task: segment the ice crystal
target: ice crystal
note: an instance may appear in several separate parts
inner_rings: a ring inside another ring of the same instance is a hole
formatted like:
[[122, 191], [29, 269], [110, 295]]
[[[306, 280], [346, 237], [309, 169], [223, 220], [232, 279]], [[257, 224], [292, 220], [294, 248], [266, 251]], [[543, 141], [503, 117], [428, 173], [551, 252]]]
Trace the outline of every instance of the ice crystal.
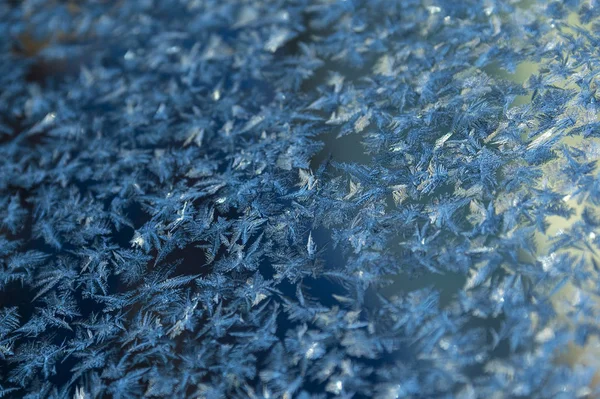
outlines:
[[[599, 129], [597, 88], [600, 63], [599, 9], [595, 1], [487, 1], [275, 0], [271, 1], [191, 0], [74, 3], [26, 0], [0, 3], [0, 249], [0, 397], [53, 398], [97, 398], [182, 397], [217, 398], [435, 397], [482, 398], [516, 397], [563, 398], [599, 396], [593, 349], [599, 338], [600, 177], [597, 166]], [[535, 65], [535, 72], [523, 77], [523, 65]]]

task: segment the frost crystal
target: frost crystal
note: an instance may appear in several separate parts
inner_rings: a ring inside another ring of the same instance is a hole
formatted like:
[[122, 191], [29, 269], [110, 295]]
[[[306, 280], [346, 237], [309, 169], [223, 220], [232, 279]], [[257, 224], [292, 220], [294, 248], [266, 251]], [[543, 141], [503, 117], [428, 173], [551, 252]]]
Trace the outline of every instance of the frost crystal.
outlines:
[[511, 397], [553, 398], [598, 397], [600, 226], [599, 124], [600, 9], [590, 0], [389, 1], [375, 0], [207, 0], [66, 2], [25, 0], [0, 2], [0, 338], [0, 397], [29, 398], [331, 398], [488, 398]]

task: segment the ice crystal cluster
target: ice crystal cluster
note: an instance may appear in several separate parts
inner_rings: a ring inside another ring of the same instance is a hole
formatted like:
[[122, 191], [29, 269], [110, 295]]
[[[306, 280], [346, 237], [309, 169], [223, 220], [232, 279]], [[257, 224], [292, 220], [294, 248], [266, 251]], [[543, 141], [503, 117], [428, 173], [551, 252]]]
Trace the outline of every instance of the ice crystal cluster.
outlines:
[[[600, 335], [600, 262], [600, 177], [598, 168], [600, 125], [600, 5], [599, 1], [437, 0], [166, 0], [107, 1], [5, 0], [0, 7], [0, 397], [29, 398], [372, 398], [599, 398], [594, 350]], [[514, 74], [529, 64], [534, 71], [521, 82]]]

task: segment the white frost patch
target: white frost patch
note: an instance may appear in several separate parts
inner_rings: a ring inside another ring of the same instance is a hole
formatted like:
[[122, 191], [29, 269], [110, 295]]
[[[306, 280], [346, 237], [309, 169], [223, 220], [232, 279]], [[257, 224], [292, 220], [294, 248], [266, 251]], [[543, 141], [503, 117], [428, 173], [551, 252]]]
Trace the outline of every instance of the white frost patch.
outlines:
[[130, 242], [133, 247], [136, 247], [141, 248], [145, 245], [145, 241], [138, 231], [135, 231], [134, 236]]
[[312, 237], [312, 232], [310, 232], [309, 235], [307, 242], [307, 250], [309, 257], [313, 258], [316, 252], [316, 245], [313, 240]]

